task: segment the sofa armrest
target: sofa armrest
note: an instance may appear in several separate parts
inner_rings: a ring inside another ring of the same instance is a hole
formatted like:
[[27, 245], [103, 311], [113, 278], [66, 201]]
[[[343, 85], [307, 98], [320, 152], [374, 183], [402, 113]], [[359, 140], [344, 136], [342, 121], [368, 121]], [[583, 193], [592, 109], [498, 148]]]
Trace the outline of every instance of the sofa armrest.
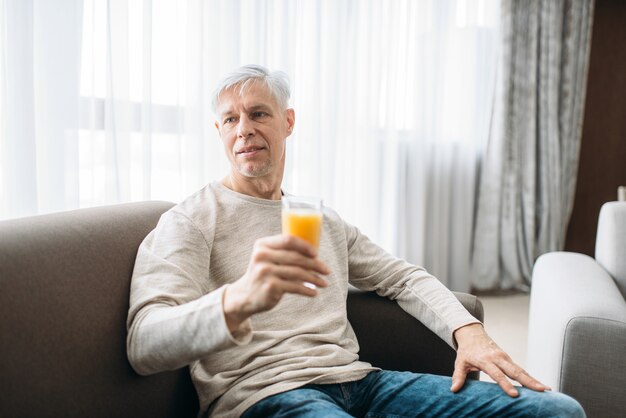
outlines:
[[626, 246], [626, 202], [622, 201], [606, 202], [602, 207], [599, 215], [595, 251], [595, 259], [614, 279], [623, 296], [626, 297], [626, 258], [623, 253]]
[[[424, 325], [405, 311], [394, 301], [379, 296], [373, 292], [363, 292], [351, 288], [348, 297], [348, 318], [357, 336], [360, 347], [360, 359], [369, 362], [373, 365], [388, 370], [399, 370], [452, 376], [456, 351]], [[455, 295], [474, 317], [482, 322], [484, 316], [482, 304], [475, 296], [463, 293], [455, 293]], [[474, 379], [478, 379], [478, 371], [468, 375]]]
[[[554, 252], [543, 255], [536, 261], [533, 271], [530, 303], [528, 345], [528, 371], [539, 380], [557, 390], [563, 390], [563, 378], [571, 374], [564, 368], [570, 366], [572, 362], [563, 362], [564, 351], [579, 343], [571, 339], [578, 333], [570, 334], [567, 344], [565, 338], [567, 330], [576, 325], [579, 318], [587, 318], [610, 321], [626, 322], [626, 303], [613, 280], [607, 273], [593, 258], [581, 254], [565, 252]], [[586, 379], [580, 382], [588, 390], [593, 390], [593, 384]]]
[[560, 383], [561, 390], [579, 401], [589, 417], [626, 417], [626, 375], [623, 368], [626, 357], [626, 322], [590, 317], [576, 317], [569, 321], [565, 332]]

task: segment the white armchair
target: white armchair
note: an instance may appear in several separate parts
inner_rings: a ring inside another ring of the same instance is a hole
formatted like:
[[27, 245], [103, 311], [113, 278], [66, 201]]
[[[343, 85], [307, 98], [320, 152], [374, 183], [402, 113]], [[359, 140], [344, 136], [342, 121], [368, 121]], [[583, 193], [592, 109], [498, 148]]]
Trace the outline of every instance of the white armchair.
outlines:
[[538, 258], [533, 269], [530, 308], [528, 346], [528, 371], [546, 384], [577, 399], [582, 404], [589, 418], [626, 417], [626, 202], [610, 202], [603, 205], [599, 218], [595, 252], [595, 259], [585, 255], [569, 252], [551, 252]]

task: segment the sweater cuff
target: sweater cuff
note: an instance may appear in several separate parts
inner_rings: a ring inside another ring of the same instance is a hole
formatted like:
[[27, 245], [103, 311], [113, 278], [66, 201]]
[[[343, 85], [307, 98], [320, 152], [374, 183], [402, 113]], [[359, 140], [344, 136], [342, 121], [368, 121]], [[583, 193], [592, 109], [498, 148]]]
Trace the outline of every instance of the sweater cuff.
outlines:
[[240, 324], [239, 327], [232, 332], [229, 329], [226, 320], [223, 305], [223, 301], [224, 293], [229, 284], [223, 286], [216, 291], [216, 295], [220, 301], [221, 322], [221, 326], [227, 335], [227, 338], [233, 343], [237, 345], [243, 345], [247, 344], [251, 341], [252, 337], [252, 327], [251, 322], [249, 318]]

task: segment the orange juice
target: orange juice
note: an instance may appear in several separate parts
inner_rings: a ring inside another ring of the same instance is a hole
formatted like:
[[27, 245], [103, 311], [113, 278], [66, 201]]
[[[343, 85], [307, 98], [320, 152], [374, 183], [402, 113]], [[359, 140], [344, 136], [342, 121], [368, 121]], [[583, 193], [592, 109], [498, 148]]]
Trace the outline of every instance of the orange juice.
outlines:
[[322, 213], [310, 210], [300, 209], [291, 209], [282, 212], [282, 230], [284, 234], [296, 236], [305, 240], [316, 248], [319, 248], [322, 220]]

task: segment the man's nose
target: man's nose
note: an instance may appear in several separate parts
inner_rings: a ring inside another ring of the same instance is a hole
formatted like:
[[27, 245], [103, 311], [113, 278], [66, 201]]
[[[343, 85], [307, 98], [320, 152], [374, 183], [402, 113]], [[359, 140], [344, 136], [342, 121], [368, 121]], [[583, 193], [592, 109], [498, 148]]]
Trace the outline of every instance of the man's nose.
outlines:
[[252, 135], [254, 133], [253, 124], [251, 120], [246, 116], [244, 116], [240, 118], [238, 126], [238, 131], [237, 133], [239, 138], [245, 138]]

